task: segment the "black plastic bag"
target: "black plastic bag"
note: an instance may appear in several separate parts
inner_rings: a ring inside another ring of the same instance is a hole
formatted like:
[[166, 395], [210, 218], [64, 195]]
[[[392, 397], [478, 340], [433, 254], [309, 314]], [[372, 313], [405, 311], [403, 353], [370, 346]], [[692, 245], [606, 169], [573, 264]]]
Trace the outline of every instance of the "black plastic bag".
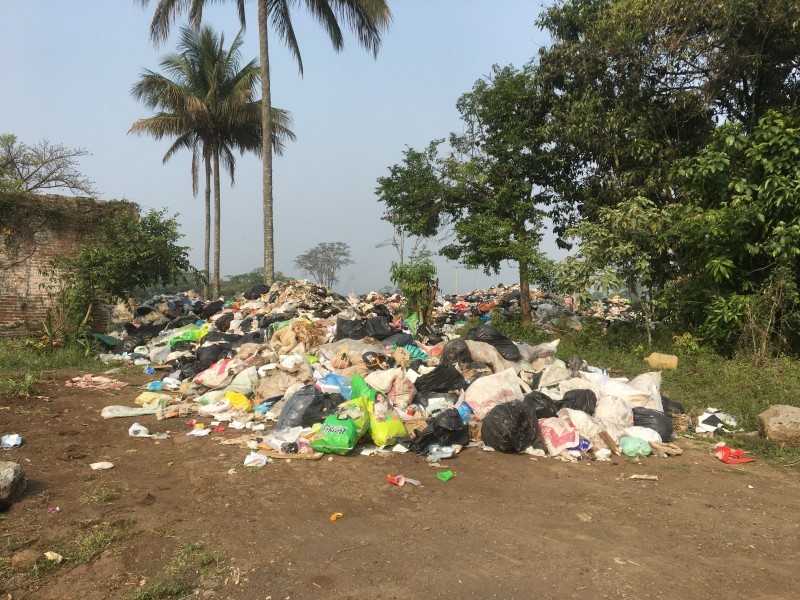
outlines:
[[414, 385], [418, 393], [427, 391], [446, 392], [453, 390], [466, 389], [467, 383], [459, 371], [453, 365], [448, 365], [440, 364], [431, 372], [417, 378]]
[[406, 332], [398, 331], [382, 339], [381, 343], [386, 346], [394, 346], [403, 347], [407, 345], [414, 345], [414, 337]]
[[464, 422], [456, 409], [452, 407], [437, 414], [423, 432], [417, 435], [408, 445], [411, 450], [420, 454], [427, 454], [428, 448], [432, 445], [451, 446], [455, 444], [466, 446], [469, 442], [469, 427]]
[[671, 441], [673, 434], [673, 421], [672, 416], [656, 410], [640, 407], [633, 407], [633, 414], [634, 426], [646, 427], [654, 430], [658, 432], [664, 442]]
[[552, 399], [543, 393], [536, 391], [532, 391], [523, 398], [522, 402], [526, 409], [536, 415], [537, 419], [548, 418], [552, 418], [557, 416], [558, 408]]
[[165, 326], [164, 330], [169, 330], [178, 329], [187, 325], [195, 323], [197, 320], [197, 316], [193, 314], [188, 314], [190, 315], [181, 316], [174, 319]]
[[144, 336], [136, 335], [128, 335], [121, 340], [116, 349], [116, 352], [121, 353], [131, 353], [136, 347], [147, 344]]
[[512, 341], [491, 325], [485, 324], [477, 328], [467, 332], [465, 339], [474, 340], [485, 342], [490, 344], [496, 348], [503, 358], [515, 362], [520, 360], [521, 356], [518, 347]]
[[485, 445], [504, 452], [522, 452], [530, 446], [543, 449], [545, 448], [538, 422], [534, 411], [533, 417], [522, 401], [511, 401], [493, 407], [482, 421], [481, 430], [481, 438]]
[[231, 343], [231, 348], [235, 350], [239, 348], [246, 343], [253, 343], [264, 344], [264, 336], [262, 331], [259, 330], [257, 331], [248, 332]]
[[214, 324], [218, 331], [227, 332], [234, 317], [234, 313], [225, 313], [215, 321]]
[[463, 339], [454, 339], [446, 344], [443, 348], [440, 360], [441, 364], [456, 364], [458, 363], [467, 364], [473, 361], [468, 346]]
[[263, 294], [269, 293], [270, 286], [263, 284], [258, 284], [249, 288], [244, 294], [245, 299], [252, 300], [258, 299]]
[[590, 415], [594, 414], [596, 408], [597, 398], [595, 394], [592, 390], [584, 389], [577, 389], [565, 392], [561, 401], [557, 403], [559, 408], [567, 408], [582, 411]]
[[323, 393], [313, 385], [306, 385], [287, 399], [282, 409], [275, 430], [280, 431], [303, 425], [304, 415], [306, 411]]
[[336, 412], [340, 404], [344, 403], [347, 400], [339, 394], [324, 393], [314, 398], [303, 414], [302, 421], [303, 427], [310, 427], [317, 423], [321, 423], [331, 414]]
[[200, 314], [200, 317], [205, 320], [216, 314], [222, 310], [224, 306], [224, 301], [214, 301], [205, 305], [205, 306]]
[[346, 319], [337, 319], [335, 338], [336, 341], [347, 338], [350, 339], [362, 339], [365, 337], [371, 337], [378, 340], [382, 340], [397, 332], [391, 326], [387, 317], [383, 316], [377, 316], [367, 319], [348, 320]]
[[210, 344], [198, 348], [195, 354], [198, 363], [208, 367], [217, 362], [225, 351], [230, 349], [230, 344]]
[[670, 414], [685, 414], [685, 410], [682, 404], [678, 402], [672, 400], [666, 396], [662, 394], [661, 396], [663, 408], [665, 413]]

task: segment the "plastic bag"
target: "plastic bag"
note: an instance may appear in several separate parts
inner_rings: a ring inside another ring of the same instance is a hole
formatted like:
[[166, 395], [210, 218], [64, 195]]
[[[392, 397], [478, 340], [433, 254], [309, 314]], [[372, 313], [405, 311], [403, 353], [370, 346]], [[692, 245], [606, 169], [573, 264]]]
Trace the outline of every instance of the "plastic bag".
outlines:
[[633, 426], [625, 429], [625, 435], [629, 437], [638, 438], [650, 442], [661, 442], [662, 440], [659, 433], [656, 430], [639, 426]]
[[335, 394], [323, 393], [316, 397], [312, 401], [308, 406], [302, 416], [302, 427], [310, 427], [317, 423], [322, 423], [328, 416], [337, 412], [339, 406], [347, 400], [340, 394]]
[[519, 347], [494, 327], [492, 325], [484, 324], [477, 328], [469, 331], [464, 337], [469, 340], [475, 340], [488, 343], [495, 347], [504, 359], [514, 362], [519, 361], [521, 357]]
[[620, 450], [627, 456], [634, 457], [639, 454], [643, 456], [649, 456], [651, 452], [651, 448], [647, 441], [640, 438], [627, 436], [623, 436], [619, 441]]
[[369, 373], [365, 378], [366, 383], [376, 390], [385, 394], [389, 392], [398, 374], [403, 371], [399, 368], [393, 368], [395, 369], [381, 370], [376, 370]]
[[499, 405], [491, 409], [484, 419], [481, 428], [481, 438], [484, 444], [500, 451], [509, 452], [522, 452], [529, 447], [544, 449], [545, 445], [539, 427], [538, 420], [530, 414], [529, 410], [519, 401], [514, 401]]
[[517, 345], [522, 361], [531, 362], [541, 358], [546, 358], [554, 356], [557, 350], [560, 340], [557, 339], [550, 342], [537, 345], [538, 346], [531, 346], [525, 343], [521, 343]]
[[303, 424], [303, 416], [312, 403], [322, 395], [321, 391], [313, 385], [306, 385], [293, 395], [287, 398], [281, 410], [276, 428], [277, 431], [283, 431]]
[[594, 416], [602, 420], [613, 423], [623, 427], [628, 427], [634, 424], [632, 407], [625, 401], [619, 398], [611, 396], [603, 396], [597, 401]]
[[448, 342], [443, 348], [440, 359], [440, 364], [457, 364], [459, 363], [466, 364], [472, 361], [470, 351], [465, 341], [459, 338]]
[[465, 343], [469, 350], [471, 358], [473, 362], [480, 362], [491, 366], [493, 372], [498, 373], [501, 371], [514, 366], [514, 363], [503, 358], [495, 347], [485, 342], [474, 340], [467, 340]]
[[351, 393], [350, 380], [346, 377], [342, 375], [333, 373], [329, 373], [320, 379], [320, 383], [321, 383], [327, 386], [337, 387], [339, 389], [339, 393], [343, 396], [345, 400], [349, 400], [351, 397]]
[[367, 399], [362, 397], [347, 401], [339, 407], [338, 412], [327, 417], [318, 431], [309, 437], [310, 446], [316, 451], [337, 454], [347, 454], [354, 448], [360, 438], [369, 428], [369, 415], [367, 403]]
[[469, 429], [456, 409], [452, 408], [438, 413], [427, 427], [410, 442], [410, 449], [421, 454], [427, 454], [428, 448], [432, 445], [448, 446], [457, 445], [466, 446], [469, 442]]
[[552, 364], [545, 368], [539, 381], [539, 389], [549, 387], [571, 378], [570, 371], [561, 365], [557, 364]]
[[581, 411], [589, 415], [593, 415], [596, 408], [597, 398], [593, 391], [586, 389], [577, 389], [568, 391], [564, 393], [562, 401], [558, 404], [560, 408], [566, 408]]
[[548, 418], [552, 418], [557, 416], [558, 409], [555, 403], [546, 395], [536, 390], [525, 395], [522, 401], [529, 411], [533, 411], [538, 419]]
[[370, 404], [370, 435], [374, 444], [378, 446], [384, 446], [395, 443], [399, 440], [408, 437], [408, 434], [402, 420], [397, 415], [394, 408], [389, 400], [382, 394], [377, 394], [375, 402]]
[[346, 338], [358, 340], [368, 337], [381, 340], [397, 332], [392, 328], [387, 317], [383, 316], [379, 316], [366, 319], [349, 320], [340, 318], [336, 322], [335, 340], [340, 340]]
[[433, 371], [417, 378], [414, 384], [417, 392], [447, 392], [453, 390], [459, 390], [467, 388], [467, 383], [459, 371], [453, 365], [438, 365]]
[[351, 398], [355, 399], [358, 398], [365, 398], [370, 402], [374, 402], [377, 392], [367, 384], [363, 377], [356, 375], [351, 380]]
[[671, 415], [651, 409], [639, 407], [633, 408], [633, 425], [648, 428], [657, 431], [661, 437], [661, 441], [668, 442], [672, 439], [673, 433], [673, 420]]

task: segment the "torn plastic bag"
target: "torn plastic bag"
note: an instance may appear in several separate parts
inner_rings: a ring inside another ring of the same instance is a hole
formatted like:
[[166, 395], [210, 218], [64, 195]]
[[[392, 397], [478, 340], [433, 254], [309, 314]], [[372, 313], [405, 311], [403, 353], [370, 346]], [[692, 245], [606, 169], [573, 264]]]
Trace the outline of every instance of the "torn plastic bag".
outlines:
[[202, 319], [206, 320], [221, 311], [224, 307], [224, 302], [218, 300], [206, 304], [199, 316]]
[[467, 362], [480, 362], [491, 366], [493, 372], [497, 373], [508, 368], [514, 367], [514, 363], [503, 358], [495, 347], [485, 342], [474, 340], [466, 340], [465, 342], [469, 351], [471, 360]]
[[673, 433], [673, 420], [671, 415], [651, 409], [639, 407], [633, 407], [633, 421], [635, 426], [645, 427], [657, 431], [661, 437], [661, 441], [668, 442], [672, 439]]
[[205, 344], [197, 349], [196, 354], [197, 362], [207, 368], [219, 360], [224, 352], [230, 349], [230, 344]]
[[525, 343], [521, 343], [517, 345], [521, 358], [527, 362], [532, 362], [538, 359], [551, 357], [555, 355], [560, 341], [561, 340], [557, 339], [550, 342], [541, 344], [535, 346], [531, 346]]
[[641, 404], [633, 403], [632, 404], [659, 411], [663, 411], [663, 405], [660, 392], [661, 384], [661, 371], [657, 372], [651, 372], [645, 373], [636, 377], [629, 382], [629, 385], [644, 392], [649, 396], [648, 400]]
[[339, 406], [347, 400], [340, 394], [323, 393], [315, 397], [305, 410], [302, 417], [302, 427], [310, 427], [317, 423], [321, 423], [330, 415], [336, 412]]
[[448, 342], [444, 347], [440, 359], [440, 364], [452, 364], [454, 365], [459, 363], [466, 364], [472, 362], [470, 351], [466, 343], [463, 339], [458, 338]]
[[417, 393], [414, 398], [414, 402], [419, 405], [428, 408], [430, 402], [440, 405], [450, 403], [452, 403], [454, 407], [459, 398], [457, 395], [445, 392], [426, 391]]
[[348, 401], [351, 397], [351, 393], [350, 380], [346, 377], [342, 375], [334, 373], [329, 373], [322, 377], [319, 382], [327, 386], [337, 387], [339, 389], [339, 393]]
[[618, 425], [624, 428], [630, 427], [634, 424], [634, 420], [632, 408], [625, 400], [612, 396], [603, 396], [597, 401], [594, 416], [599, 419]]
[[522, 401], [528, 410], [534, 412], [538, 419], [549, 418], [555, 418], [558, 408], [552, 399], [542, 393], [537, 391], [533, 391], [525, 395]]
[[430, 372], [417, 378], [414, 385], [418, 393], [423, 392], [447, 392], [453, 390], [459, 390], [467, 388], [467, 383], [459, 371], [453, 365], [440, 365]]
[[421, 454], [427, 454], [429, 447], [434, 444], [445, 446], [451, 446], [455, 444], [465, 446], [469, 443], [469, 429], [456, 409], [452, 407], [437, 414], [426, 428], [412, 440], [409, 446], [411, 450]]
[[391, 346], [404, 347], [408, 345], [413, 345], [415, 342], [414, 338], [410, 334], [400, 331], [401, 332], [396, 332], [380, 340], [384, 346]]
[[481, 427], [481, 439], [485, 445], [504, 452], [522, 452], [529, 447], [545, 449], [545, 445], [539, 427], [538, 420], [530, 412], [520, 401], [513, 401], [493, 407], [483, 420]]
[[366, 383], [376, 390], [386, 394], [389, 392], [397, 376], [403, 372], [398, 366], [397, 368], [385, 370], [375, 370], [370, 372], [365, 378]]
[[388, 393], [389, 398], [396, 407], [401, 408], [405, 408], [414, 401], [416, 393], [416, 389], [414, 385], [406, 376], [405, 370], [400, 369], [396, 376]]
[[563, 399], [558, 404], [559, 408], [566, 408], [581, 411], [591, 416], [595, 412], [597, 401], [596, 394], [592, 391], [587, 389], [569, 390], [563, 395]]
[[521, 359], [520, 351], [516, 344], [491, 325], [485, 324], [477, 328], [467, 332], [465, 339], [485, 342], [490, 344], [496, 348], [503, 358], [515, 362]]

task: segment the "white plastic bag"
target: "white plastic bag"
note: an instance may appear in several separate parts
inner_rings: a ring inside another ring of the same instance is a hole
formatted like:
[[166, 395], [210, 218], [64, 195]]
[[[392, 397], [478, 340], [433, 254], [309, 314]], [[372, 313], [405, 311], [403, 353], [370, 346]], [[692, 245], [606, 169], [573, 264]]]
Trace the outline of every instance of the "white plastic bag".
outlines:
[[661, 371], [645, 373], [636, 377], [630, 381], [629, 385], [648, 394], [648, 399], [646, 403], [637, 405], [663, 412], [663, 404], [660, 392], [661, 384]]
[[634, 426], [626, 428], [625, 433], [628, 437], [638, 438], [647, 441], [648, 443], [655, 442], [659, 443], [662, 442], [662, 438], [658, 432], [652, 429], [638, 426]]
[[615, 396], [610, 396], [606, 395], [599, 398], [597, 402], [594, 415], [596, 418], [616, 424], [624, 428], [634, 426], [632, 406], [622, 399]]
[[464, 396], [464, 400], [472, 409], [477, 419], [482, 420], [494, 406], [514, 400], [523, 400], [524, 394], [531, 391], [530, 387], [517, 376], [513, 368], [509, 368], [495, 374], [482, 377], [473, 382], [467, 389]]

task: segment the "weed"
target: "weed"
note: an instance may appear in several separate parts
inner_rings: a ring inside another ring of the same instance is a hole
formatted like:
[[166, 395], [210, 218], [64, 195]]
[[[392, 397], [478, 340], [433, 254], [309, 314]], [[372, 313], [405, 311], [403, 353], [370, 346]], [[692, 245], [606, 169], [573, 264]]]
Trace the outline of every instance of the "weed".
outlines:
[[8, 378], [0, 381], [0, 389], [10, 395], [15, 396], [30, 397], [34, 385], [41, 382], [41, 375], [30, 371], [26, 371], [22, 379], [17, 379]]
[[182, 544], [175, 552], [169, 564], [165, 566], [162, 577], [151, 583], [139, 588], [132, 600], [165, 600], [169, 598], [179, 598], [190, 594], [196, 583], [211, 575], [219, 575], [219, 569], [211, 569], [218, 564], [218, 559], [214, 554], [202, 551], [204, 546], [201, 542], [196, 544]]
[[115, 500], [119, 497], [118, 490], [104, 486], [101, 486], [96, 488], [90, 493], [85, 494], [81, 499], [82, 503], [95, 502], [111, 502]]
[[20, 373], [41, 373], [46, 370], [59, 369], [98, 369], [99, 363], [84, 355], [85, 349], [74, 343], [69, 343], [60, 347], [55, 347], [46, 352], [42, 352], [26, 344], [24, 340], [14, 339], [1, 339], [0, 344], [0, 377], [10, 377]]

